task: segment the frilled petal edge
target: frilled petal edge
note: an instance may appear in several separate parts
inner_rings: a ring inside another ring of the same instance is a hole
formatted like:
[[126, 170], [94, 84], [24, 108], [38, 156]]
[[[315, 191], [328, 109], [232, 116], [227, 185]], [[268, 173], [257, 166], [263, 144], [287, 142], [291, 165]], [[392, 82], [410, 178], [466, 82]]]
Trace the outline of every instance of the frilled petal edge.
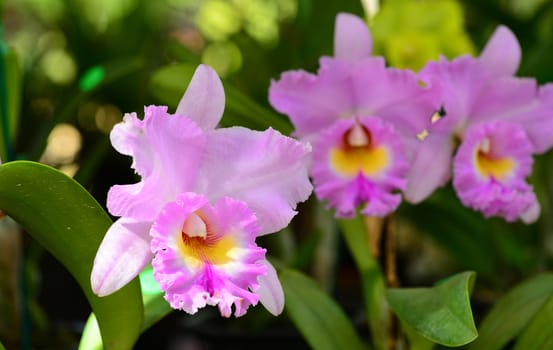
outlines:
[[311, 149], [310, 145], [289, 138], [272, 129], [262, 132], [254, 131], [239, 127], [216, 129], [208, 135], [205, 156], [196, 192], [206, 194], [210, 201], [226, 196], [246, 202], [256, 215], [262, 234], [272, 233], [286, 227], [296, 213], [295, 209], [298, 202], [306, 200], [313, 189], [307, 175], [308, 159]]

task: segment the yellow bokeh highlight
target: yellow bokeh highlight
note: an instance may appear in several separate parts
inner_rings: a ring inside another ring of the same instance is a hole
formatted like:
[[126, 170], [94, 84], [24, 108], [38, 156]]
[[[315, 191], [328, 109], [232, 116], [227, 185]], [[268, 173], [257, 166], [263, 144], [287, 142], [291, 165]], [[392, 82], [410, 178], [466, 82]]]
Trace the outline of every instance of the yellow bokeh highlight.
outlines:
[[353, 177], [360, 173], [362, 173], [367, 176], [373, 176], [377, 175], [386, 169], [389, 163], [390, 157], [387, 149], [381, 146], [373, 148], [369, 146], [359, 147], [351, 147], [341, 147], [333, 148], [330, 153], [330, 162], [334, 170], [341, 174], [349, 177]]
[[484, 152], [478, 151], [475, 156], [475, 162], [476, 168], [480, 174], [484, 177], [488, 178], [492, 177], [500, 181], [504, 179], [508, 176], [514, 171], [515, 167], [515, 163], [513, 159], [509, 157], [492, 158]]

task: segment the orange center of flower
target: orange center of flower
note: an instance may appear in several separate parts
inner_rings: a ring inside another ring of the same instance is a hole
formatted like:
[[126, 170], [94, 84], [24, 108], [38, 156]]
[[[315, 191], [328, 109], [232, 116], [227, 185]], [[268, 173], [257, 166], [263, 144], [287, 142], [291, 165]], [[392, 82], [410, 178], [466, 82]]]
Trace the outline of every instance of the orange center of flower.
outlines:
[[480, 175], [488, 179], [492, 177], [500, 181], [504, 179], [514, 171], [516, 163], [511, 157], [496, 157], [490, 154], [489, 147], [490, 149], [489, 142], [484, 142], [475, 154], [475, 162], [476, 168]]
[[333, 169], [340, 174], [349, 177], [353, 177], [360, 173], [369, 176], [374, 176], [380, 173], [388, 167], [390, 155], [386, 147], [373, 145], [370, 132], [363, 126], [359, 124], [355, 124], [352, 128], [347, 131], [344, 135], [342, 143], [338, 146], [331, 149], [330, 154], [330, 162]]
[[183, 226], [180, 239], [178, 239], [178, 243], [179, 249], [185, 259], [190, 265], [195, 266], [199, 264], [208, 263], [216, 265], [227, 263], [232, 260], [230, 252], [236, 245], [233, 239], [230, 235], [217, 236], [210, 231], [208, 223], [197, 213], [192, 213], [186, 220]]

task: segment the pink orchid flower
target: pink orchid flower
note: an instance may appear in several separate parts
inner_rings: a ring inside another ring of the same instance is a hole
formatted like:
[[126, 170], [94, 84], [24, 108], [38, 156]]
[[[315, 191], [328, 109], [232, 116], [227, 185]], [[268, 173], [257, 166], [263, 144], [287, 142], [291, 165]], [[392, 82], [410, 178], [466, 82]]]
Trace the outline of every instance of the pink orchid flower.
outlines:
[[135, 113], [126, 114], [123, 121], [114, 127], [110, 136], [114, 149], [133, 158], [132, 166], [142, 178], [137, 184], [113, 186], [108, 193], [107, 206], [111, 214], [120, 217], [109, 229], [96, 255], [91, 276], [92, 289], [99, 296], [111, 294], [125, 285], [151, 262], [156, 279], [172, 307], [193, 313], [206, 305], [218, 305], [222, 316], [231, 316], [233, 304], [235, 317], [243, 315], [249, 306], [260, 302], [275, 316], [283, 311], [284, 299], [283, 292], [275, 270], [265, 258], [265, 250], [255, 244], [256, 237], [277, 231], [287, 226], [294, 215], [296, 204], [307, 199], [312, 189], [308, 179], [306, 162], [311, 147], [287, 137], [271, 129], [261, 132], [238, 127], [216, 129], [224, 111], [225, 98], [222, 84], [216, 73], [209, 66], [199, 65], [174, 115], [167, 114], [167, 107], [145, 106], [144, 119], [140, 120]]
[[295, 127], [295, 135], [313, 143], [313, 156], [311, 172], [317, 196], [336, 210], [336, 217], [354, 216], [358, 206], [362, 206], [361, 212], [365, 215], [384, 216], [395, 210], [401, 202], [401, 192], [407, 188], [413, 147], [417, 145], [416, 135], [430, 125], [430, 118], [440, 107], [436, 94], [420, 85], [417, 77], [412, 71], [387, 68], [382, 57], [371, 57], [372, 41], [367, 25], [358, 17], [342, 13], [336, 17], [334, 40], [334, 57], [322, 57], [317, 75], [300, 70], [283, 73], [278, 81], [272, 81], [269, 92], [269, 101], [276, 110], [289, 116]]
[[[438, 86], [446, 115], [428, 129], [429, 135], [417, 149], [412, 167], [413, 175], [406, 191], [406, 198], [416, 204], [432, 193], [436, 188], [445, 184], [453, 176], [453, 186], [464, 205], [482, 212], [486, 217], [500, 216], [509, 221], [520, 219], [529, 223], [535, 221], [539, 216], [540, 208], [532, 188], [524, 179], [531, 174], [532, 154], [541, 153], [553, 146], [553, 84], [538, 87], [535, 79], [514, 77], [521, 58], [521, 49], [515, 36], [507, 27], [499, 26], [489, 40], [480, 57], [462, 56], [450, 62], [443, 58], [438, 62], [429, 62], [420, 72], [421, 79], [430, 85]], [[455, 144], [461, 142], [454, 157]], [[453, 160], [453, 175], [450, 167]]]

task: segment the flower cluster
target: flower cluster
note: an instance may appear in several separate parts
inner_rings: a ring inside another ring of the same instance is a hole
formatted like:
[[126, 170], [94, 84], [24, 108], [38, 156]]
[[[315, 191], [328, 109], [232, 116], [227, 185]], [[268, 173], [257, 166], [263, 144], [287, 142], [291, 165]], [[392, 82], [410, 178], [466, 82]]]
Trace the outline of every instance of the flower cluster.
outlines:
[[446, 184], [453, 176], [453, 185], [463, 204], [481, 212], [486, 216], [502, 216], [509, 222], [520, 218], [529, 223], [538, 219], [540, 208], [532, 188], [526, 181], [532, 167], [532, 155], [543, 152], [553, 146], [553, 84], [538, 87], [534, 79], [514, 77], [521, 57], [520, 47], [512, 32], [502, 25], [497, 29], [478, 58], [466, 55], [450, 61], [443, 58], [438, 62], [430, 62], [418, 73], [386, 67], [383, 58], [371, 56], [372, 42], [367, 26], [361, 19], [349, 14], [339, 14], [336, 19], [333, 57], [322, 57], [317, 75], [301, 71], [286, 72], [270, 86], [269, 99], [274, 108], [289, 116], [295, 127], [295, 135], [314, 144], [311, 172], [317, 196], [335, 209], [337, 217], [352, 216], [358, 206], [364, 215], [383, 216], [395, 210], [400, 202], [402, 193], [407, 201], [417, 203], [425, 199], [437, 188]]
[[243, 315], [249, 306], [260, 301], [272, 314], [279, 314], [284, 306], [283, 293], [275, 271], [265, 258], [265, 250], [255, 244], [256, 237], [277, 231], [287, 226], [294, 215], [296, 203], [307, 199], [312, 189], [307, 173], [307, 163], [310, 146], [286, 137], [271, 129], [259, 132], [237, 127], [216, 129], [223, 112], [225, 99], [222, 83], [216, 73], [209, 66], [199, 65], [174, 115], [168, 114], [166, 107], [145, 106], [143, 121], [134, 113], [125, 115], [123, 122], [115, 126], [110, 135], [111, 141], [116, 150], [133, 158], [132, 166], [142, 178], [137, 184], [112, 186], [108, 194], [107, 207], [111, 214], [121, 217], [109, 228], [96, 256], [91, 277], [92, 290], [99, 296], [111, 294], [132, 280], [147, 264], [152, 263], [155, 277], [171, 307], [193, 313], [206, 305], [218, 305], [222, 316], [231, 316], [233, 305], [235, 316]]

